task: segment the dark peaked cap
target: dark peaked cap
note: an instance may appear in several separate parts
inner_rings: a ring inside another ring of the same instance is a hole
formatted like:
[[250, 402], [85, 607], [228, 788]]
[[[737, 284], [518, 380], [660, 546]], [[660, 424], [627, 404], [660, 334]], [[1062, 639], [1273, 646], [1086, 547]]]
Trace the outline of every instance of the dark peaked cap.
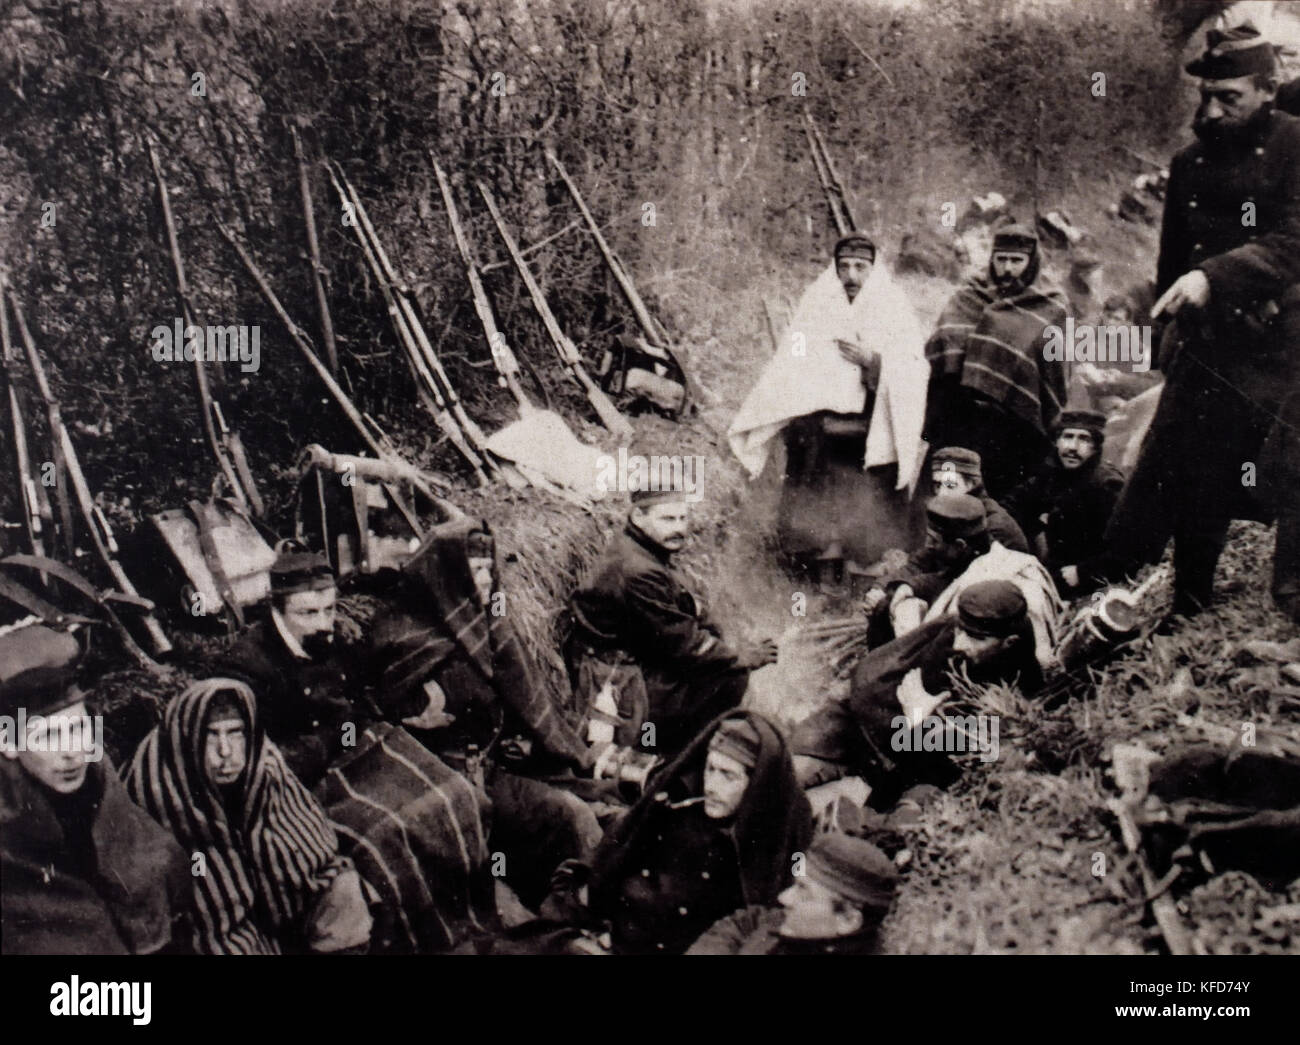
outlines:
[[941, 449], [934, 453], [931, 462], [931, 471], [945, 471], [944, 465], [948, 463], [955, 472], [977, 480], [982, 479], [982, 460], [979, 452], [958, 446], [949, 446]]
[[874, 241], [864, 233], [858, 232], [853, 232], [840, 239], [835, 245], [833, 255], [836, 260], [846, 256], [868, 258], [874, 262], [876, 254], [876, 247]]
[[872, 843], [837, 831], [818, 833], [808, 848], [806, 867], [808, 876], [859, 908], [883, 914], [889, 908], [899, 874], [892, 861]]
[[1017, 633], [1027, 618], [1027, 602], [1019, 589], [1010, 581], [992, 580], [976, 583], [965, 589], [958, 598], [957, 605], [959, 623], [964, 630], [975, 636], [1001, 638]]
[[926, 511], [928, 520], [940, 533], [949, 538], [961, 538], [977, 536], [986, 532], [986, 520], [984, 506], [978, 498], [967, 494], [944, 492], [927, 502]]
[[1207, 47], [1205, 52], [1184, 68], [1190, 75], [1210, 80], [1232, 79], [1257, 74], [1277, 74], [1277, 61], [1274, 46], [1264, 38], [1255, 26], [1247, 22], [1230, 29], [1212, 29], [1207, 32]]
[[29, 715], [47, 714], [76, 702], [85, 696], [72, 683], [81, 652], [78, 642], [71, 634], [41, 625], [29, 625], [0, 636], [0, 714], [13, 716], [21, 706]]

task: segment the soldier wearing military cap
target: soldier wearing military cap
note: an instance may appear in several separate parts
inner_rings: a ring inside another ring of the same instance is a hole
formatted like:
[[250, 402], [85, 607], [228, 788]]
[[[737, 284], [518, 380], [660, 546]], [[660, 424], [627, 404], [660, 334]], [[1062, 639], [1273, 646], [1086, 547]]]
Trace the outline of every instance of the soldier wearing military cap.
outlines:
[[271, 600], [266, 618], [249, 629], [228, 652], [216, 658], [209, 674], [235, 678], [248, 684], [256, 695], [267, 735], [277, 744], [291, 770], [311, 789], [365, 727], [381, 717], [362, 693], [353, 656], [335, 643], [337, 588], [334, 575], [324, 556], [287, 545], [281, 548], [271, 571]]
[[981, 455], [973, 450], [955, 446], [938, 449], [931, 457], [931, 476], [934, 496], [943, 492], [964, 493], [978, 498], [984, 506], [987, 528], [990, 538], [1015, 551], [1029, 552], [1030, 548], [1022, 529], [1002, 505], [988, 494], [983, 480]]
[[81, 650], [74, 636], [38, 624], [0, 634], [0, 838], [0, 948], [6, 954], [123, 954], [185, 949], [188, 939], [189, 861], [171, 835], [132, 802], [102, 747], [102, 730], [93, 730], [85, 694], [73, 682]]
[[943, 751], [896, 751], [890, 743], [905, 702], [927, 702], [950, 688], [949, 672], [960, 670], [977, 685], [1008, 684], [1030, 696], [1042, 686], [1043, 675], [1036, 656], [1033, 627], [1025, 597], [1016, 585], [1003, 579], [974, 583], [957, 597], [957, 613], [930, 620], [897, 639], [867, 653], [854, 669], [848, 697], [833, 699], [796, 727], [791, 742], [796, 772], [805, 788], [849, 774], [864, 776], [873, 787], [869, 804], [882, 811], [888, 810], [906, 789], [922, 782], [944, 787], [958, 775], [956, 767]]
[[1026, 534], [1035, 540], [1037, 552], [1063, 592], [1069, 595], [1089, 592], [1105, 581], [1111, 559], [1104, 542], [1105, 532], [1125, 479], [1120, 471], [1101, 457], [1106, 417], [1098, 411], [1071, 409], [1063, 412], [1055, 427], [1055, 450], [1025, 482], [1005, 497], [1006, 508], [1014, 514]]
[[1164, 389], [1139, 458], [1112, 517], [1106, 540], [1120, 562], [1158, 561], [1170, 536], [1174, 539], [1175, 614], [1194, 615], [1212, 601], [1214, 572], [1232, 518], [1278, 520], [1272, 591], [1281, 609], [1300, 621], [1300, 333], [1300, 121], [1274, 109], [1278, 65], [1273, 47], [1251, 24], [1208, 32], [1206, 51], [1186, 68], [1199, 81], [1200, 101], [1192, 124], [1197, 140], [1173, 157], [1166, 197], [1157, 270], [1154, 318], [1166, 321], [1157, 366], [1166, 373]]

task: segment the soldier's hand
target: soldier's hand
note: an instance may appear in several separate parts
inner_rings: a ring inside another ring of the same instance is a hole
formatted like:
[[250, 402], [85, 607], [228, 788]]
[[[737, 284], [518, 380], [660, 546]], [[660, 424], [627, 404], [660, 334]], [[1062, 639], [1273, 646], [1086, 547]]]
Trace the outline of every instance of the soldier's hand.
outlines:
[[874, 587], [865, 594], [861, 603], [861, 608], [864, 613], [871, 614], [875, 612], [887, 597], [885, 592], [882, 588]]
[[740, 666], [745, 668], [754, 669], [777, 662], [778, 657], [778, 646], [776, 641], [768, 638], [741, 652], [739, 659]]
[[1063, 580], [1068, 587], [1073, 588], [1078, 587], [1079, 583], [1079, 576], [1078, 567], [1074, 565], [1068, 565], [1061, 568], [1060, 573]]
[[836, 344], [843, 358], [847, 361], [864, 369], [874, 367], [878, 356], [875, 351], [863, 349], [856, 344], [842, 339], [836, 339]]
[[1153, 320], [1163, 314], [1176, 315], [1184, 306], [1203, 307], [1210, 301], [1210, 285], [1204, 272], [1197, 268], [1180, 277], [1169, 287], [1152, 308], [1150, 315]]

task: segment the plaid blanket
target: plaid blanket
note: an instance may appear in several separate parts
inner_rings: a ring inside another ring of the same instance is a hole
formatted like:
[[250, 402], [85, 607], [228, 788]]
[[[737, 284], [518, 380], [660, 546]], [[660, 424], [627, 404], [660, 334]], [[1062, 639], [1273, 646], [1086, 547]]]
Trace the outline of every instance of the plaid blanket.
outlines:
[[1066, 363], [1044, 360], [1044, 329], [1050, 325], [1063, 326], [1069, 308], [1064, 292], [1040, 278], [1022, 292], [1006, 298], [1000, 297], [988, 276], [973, 277], [952, 296], [943, 311], [925, 348], [933, 379], [960, 376], [960, 384], [992, 400], [1043, 433], [1048, 433], [1067, 399]]
[[497, 919], [485, 827], [487, 798], [399, 727], [386, 723], [364, 730], [353, 753], [330, 768], [316, 790], [338, 834], [341, 850], [352, 858], [363, 878], [380, 893], [384, 905], [373, 937], [376, 948], [401, 953], [447, 950], [471, 937], [497, 930]]

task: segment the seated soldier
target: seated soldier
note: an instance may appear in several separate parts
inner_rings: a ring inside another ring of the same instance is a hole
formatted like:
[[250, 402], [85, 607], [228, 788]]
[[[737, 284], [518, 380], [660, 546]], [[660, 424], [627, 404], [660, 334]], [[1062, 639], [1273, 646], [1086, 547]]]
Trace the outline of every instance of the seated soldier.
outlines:
[[141, 742], [125, 779], [132, 798], [173, 834], [190, 855], [195, 906], [194, 949], [204, 954], [365, 951], [372, 924], [360, 878], [350, 860], [340, 854], [338, 839], [322, 807], [291, 772], [274, 743], [264, 735], [251, 689], [234, 679], [210, 679], [195, 683], [167, 705], [162, 722]]
[[987, 554], [992, 546], [982, 504], [975, 496], [944, 491], [926, 503], [927, 530], [924, 546], [911, 556], [903, 570], [882, 580], [865, 595], [862, 607], [869, 617], [868, 644], [872, 649], [902, 635], [920, 624], [925, 605], [936, 598], [980, 556]]
[[80, 651], [75, 637], [40, 625], [29, 625], [0, 636], [0, 713], [8, 717], [0, 727], [0, 947], [7, 954], [139, 954], [188, 949], [189, 867], [185, 854], [170, 835], [132, 802], [102, 748], [102, 731], [87, 712], [84, 693], [72, 683]]
[[681, 492], [640, 490], [631, 493], [631, 507], [624, 532], [615, 538], [568, 600], [572, 631], [565, 639], [565, 654], [579, 707], [585, 716], [596, 703], [598, 693], [609, 684], [618, 691], [618, 714], [624, 720], [622, 733], [642, 749], [669, 759], [718, 714], [739, 705], [746, 691], [751, 670], [776, 661], [776, 642], [770, 639], [740, 651], [728, 646], [672, 565], [671, 556], [685, 545], [690, 531], [689, 503]]
[[595, 854], [589, 886], [589, 914], [609, 922], [614, 953], [681, 954], [715, 920], [749, 905], [770, 905], [791, 882], [792, 855], [805, 849], [812, 835], [811, 810], [796, 781], [785, 741], [772, 723], [751, 711], [733, 711], [710, 723], [675, 759], [652, 778], [642, 799], [611, 829]]
[[875, 844], [837, 831], [819, 833], [812, 840], [803, 863], [803, 873], [795, 875], [793, 883], [778, 896], [776, 906], [753, 905], [717, 921], [687, 951], [687, 955], [860, 954], [875, 952], [879, 925], [889, 910], [899, 875], [893, 863]]
[[240, 679], [248, 684], [257, 696], [267, 736], [276, 744], [293, 773], [310, 789], [318, 784], [328, 768], [346, 753], [345, 738], [354, 737], [379, 716], [365, 701], [354, 669], [334, 641], [337, 589], [334, 576], [324, 555], [302, 551], [282, 550], [271, 569], [271, 604], [268, 618], [255, 625], [207, 669], [210, 674]]
[[985, 509], [986, 527], [991, 539], [1012, 550], [1026, 552], [1031, 550], [1022, 529], [1012, 516], [986, 492], [982, 476], [982, 460], [977, 452], [960, 447], [947, 447], [934, 452], [931, 461], [931, 475], [934, 495], [939, 496], [942, 492], [970, 494], [980, 500]]
[[1125, 481], [1119, 470], [1101, 458], [1106, 416], [1093, 410], [1066, 410], [1057, 421], [1055, 450], [1028, 479], [1011, 491], [1005, 499], [1006, 506], [1021, 522], [1062, 591], [1070, 596], [1089, 593], [1105, 582], [1109, 559], [1104, 542], [1105, 531]]
[[526, 905], [534, 908], [545, 898], [554, 867], [565, 859], [587, 860], [602, 836], [595, 814], [580, 798], [560, 787], [577, 770], [591, 773], [587, 746], [548, 698], [535, 666], [529, 662], [504, 607], [493, 539], [485, 521], [462, 517], [437, 526], [403, 568], [404, 583], [393, 608], [378, 616], [371, 629], [371, 663], [377, 683], [375, 700], [389, 719], [401, 721], [423, 745], [448, 764], [475, 778], [492, 802], [489, 848], [505, 857], [505, 878]]
[[1028, 696], [1040, 689], [1044, 678], [1034, 653], [1034, 635], [1024, 595], [1008, 581], [988, 581], [972, 585], [957, 599], [957, 615], [932, 620], [891, 643], [869, 652], [855, 668], [847, 697], [833, 699], [795, 728], [791, 743], [799, 783], [808, 788], [847, 775], [860, 775], [872, 785], [869, 805], [887, 811], [907, 788], [917, 784], [948, 785], [957, 775], [957, 769], [944, 752], [899, 749], [892, 741], [901, 725], [898, 717], [913, 708], [929, 713], [950, 685], [949, 673], [961, 672], [976, 685], [1011, 684]]

